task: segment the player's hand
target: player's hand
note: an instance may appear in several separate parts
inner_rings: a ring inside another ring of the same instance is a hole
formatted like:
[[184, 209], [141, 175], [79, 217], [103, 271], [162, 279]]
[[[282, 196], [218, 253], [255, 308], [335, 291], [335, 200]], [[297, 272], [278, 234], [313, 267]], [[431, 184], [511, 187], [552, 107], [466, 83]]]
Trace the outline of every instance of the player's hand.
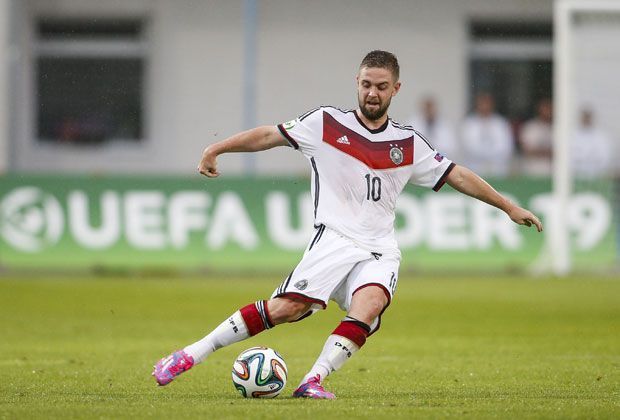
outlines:
[[529, 227], [535, 225], [538, 232], [543, 232], [543, 226], [539, 219], [535, 215], [529, 211], [518, 206], [514, 206], [511, 210], [508, 211], [508, 215], [512, 221], [520, 225], [524, 225]]
[[217, 164], [216, 160], [217, 156], [209, 150], [208, 146], [204, 151], [200, 162], [197, 169], [199, 173], [208, 177], [213, 178], [219, 176], [219, 172], [217, 170]]

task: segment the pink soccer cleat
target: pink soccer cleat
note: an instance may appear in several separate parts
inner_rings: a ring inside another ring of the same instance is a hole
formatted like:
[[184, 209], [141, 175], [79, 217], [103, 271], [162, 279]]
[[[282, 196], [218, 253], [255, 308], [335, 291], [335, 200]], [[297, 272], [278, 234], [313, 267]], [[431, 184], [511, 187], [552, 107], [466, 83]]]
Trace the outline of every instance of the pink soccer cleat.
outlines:
[[175, 379], [175, 377], [192, 368], [194, 364], [193, 357], [187, 354], [182, 350], [180, 350], [175, 352], [167, 357], [161, 359], [154, 367], [152, 375], [160, 386], [166, 385]]
[[326, 391], [323, 387], [320, 382], [320, 375], [315, 375], [317, 376], [311, 378], [306, 382], [299, 386], [293, 393], [293, 397], [298, 398], [328, 399], [335, 399], [336, 397], [333, 393]]

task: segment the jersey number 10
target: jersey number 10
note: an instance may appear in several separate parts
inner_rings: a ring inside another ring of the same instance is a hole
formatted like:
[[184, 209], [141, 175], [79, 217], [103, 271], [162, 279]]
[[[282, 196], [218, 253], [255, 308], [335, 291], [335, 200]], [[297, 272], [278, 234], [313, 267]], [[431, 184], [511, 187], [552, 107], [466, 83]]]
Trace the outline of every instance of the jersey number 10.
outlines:
[[371, 178], [370, 174], [366, 174], [365, 177], [367, 184], [367, 192], [366, 199], [370, 201], [371, 197], [374, 202], [379, 201], [381, 197], [381, 179], [378, 177], [373, 177]]

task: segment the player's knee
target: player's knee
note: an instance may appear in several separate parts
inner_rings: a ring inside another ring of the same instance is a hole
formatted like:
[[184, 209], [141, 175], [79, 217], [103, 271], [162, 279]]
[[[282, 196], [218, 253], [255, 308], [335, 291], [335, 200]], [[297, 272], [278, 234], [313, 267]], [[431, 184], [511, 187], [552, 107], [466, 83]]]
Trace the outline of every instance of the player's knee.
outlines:
[[366, 313], [367, 313], [367, 323], [371, 322], [382, 313], [387, 303], [384, 297], [379, 296], [372, 298], [368, 301]]
[[306, 313], [310, 308], [311, 304], [303, 301], [284, 297], [279, 297], [269, 300], [268, 307], [271, 319], [276, 325], [279, 324], [296, 320]]
[[361, 290], [353, 296], [353, 301], [348, 314], [352, 317], [370, 325], [384, 310], [389, 301], [383, 290], [377, 287], [369, 287]]

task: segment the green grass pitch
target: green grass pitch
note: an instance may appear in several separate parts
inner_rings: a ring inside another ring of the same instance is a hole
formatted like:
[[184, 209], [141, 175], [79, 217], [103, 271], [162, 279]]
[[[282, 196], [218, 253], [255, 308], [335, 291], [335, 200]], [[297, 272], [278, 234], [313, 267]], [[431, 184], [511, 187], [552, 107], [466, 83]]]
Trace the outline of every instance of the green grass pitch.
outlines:
[[[335, 305], [300, 323], [285, 325], [220, 351], [167, 387], [157, 387], [150, 374], [152, 364], [160, 357], [203, 336], [238, 307], [271, 293], [281, 279], [219, 277], [201, 279], [71, 278], [0, 278], [0, 418], [240, 418], [350, 419], [365, 418], [620, 418], [620, 281], [574, 278], [564, 280], [507, 278], [493, 279], [401, 278], [395, 300], [384, 316], [382, 328], [342, 370], [328, 378], [325, 386], [339, 397], [334, 401], [312, 401], [291, 399], [291, 392], [320, 351], [324, 339], [337, 324], [342, 314]], [[230, 379], [231, 363], [239, 352], [254, 345], [267, 345], [281, 352], [289, 366], [289, 381], [283, 395], [273, 400], [245, 400], [237, 394]]]

